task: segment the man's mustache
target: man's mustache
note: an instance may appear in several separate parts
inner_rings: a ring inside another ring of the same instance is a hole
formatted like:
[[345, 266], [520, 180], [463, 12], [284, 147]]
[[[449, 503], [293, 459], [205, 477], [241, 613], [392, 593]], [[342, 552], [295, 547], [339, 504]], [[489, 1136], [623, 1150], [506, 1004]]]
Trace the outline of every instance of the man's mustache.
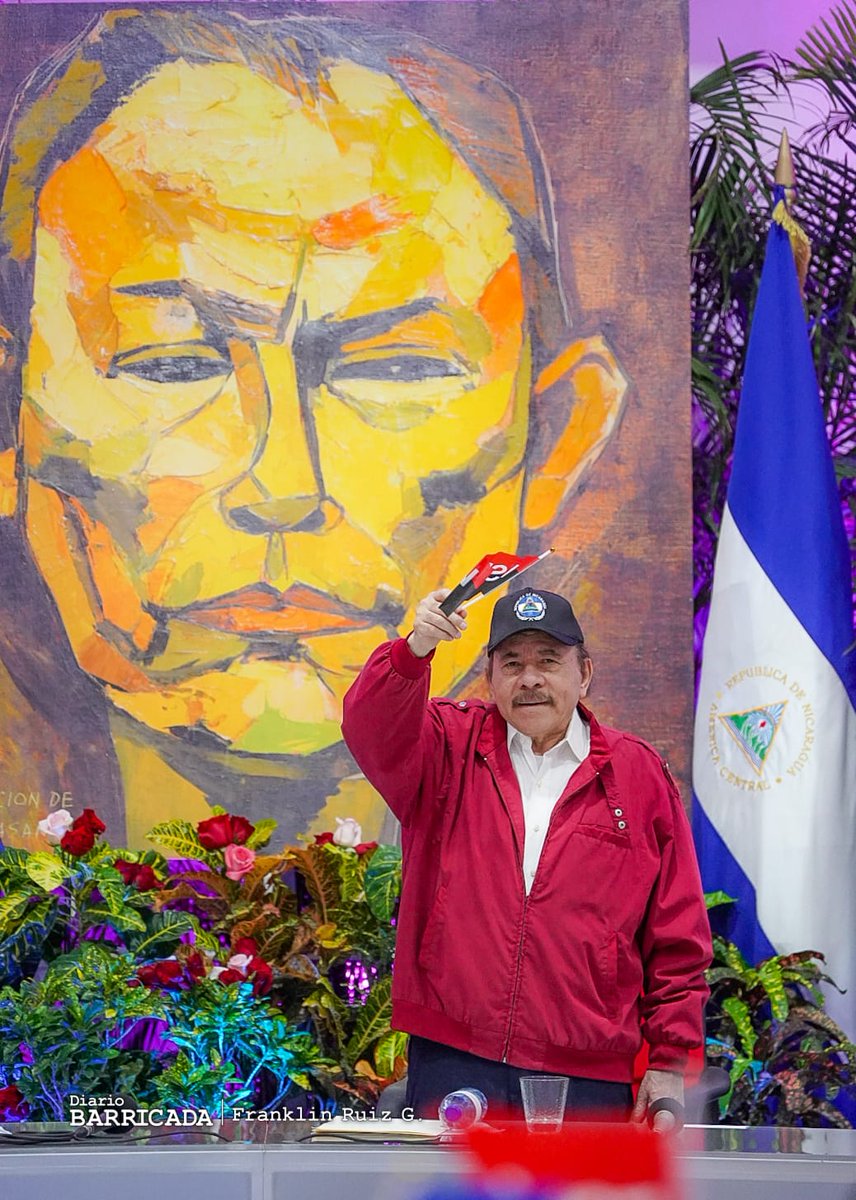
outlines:
[[516, 696], [512, 702], [512, 707], [517, 707], [538, 704], [554, 705], [552, 697], [545, 693], [537, 692], [526, 692]]

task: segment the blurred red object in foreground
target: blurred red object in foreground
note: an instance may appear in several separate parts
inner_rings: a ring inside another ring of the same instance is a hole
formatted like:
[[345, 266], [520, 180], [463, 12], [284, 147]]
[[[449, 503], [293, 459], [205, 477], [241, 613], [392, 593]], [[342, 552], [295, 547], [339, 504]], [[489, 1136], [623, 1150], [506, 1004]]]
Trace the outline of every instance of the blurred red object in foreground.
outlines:
[[467, 1132], [466, 1145], [483, 1173], [525, 1173], [534, 1183], [564, 1190], [572, 1184], [595, 1183], [608, 1187], [623, 1185], [622, 1196], [629, 1197], [635, 1190], [624, 1191], [624, 1185], [643, 1186], [646, 1194], [676, 1200], [680, 1194], [675, 1178], [671, 1139], [642, 1125], [570, 1123], [554, 1134], [530, 1134], [524, 1126], [500, 1131], [477, 1125]]

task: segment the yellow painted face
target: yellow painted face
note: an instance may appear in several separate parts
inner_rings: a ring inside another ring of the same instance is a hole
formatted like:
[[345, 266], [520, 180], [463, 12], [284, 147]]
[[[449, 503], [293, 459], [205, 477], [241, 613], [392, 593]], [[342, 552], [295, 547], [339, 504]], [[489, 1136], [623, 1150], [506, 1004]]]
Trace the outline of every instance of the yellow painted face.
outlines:
[[[47, 181], [39, 201], [33, 309], [21, 417], [28, 538], [82, 669], [103, 683], [112, 702], [154, 730], [203, 730], [234, 751], [302, 755], [338, 742], [341, 698], [373, 647], [396, 631], [407, 633], [416, 602], [435, 586], [453, 585], [487, 550], [516, 547], [531, 380], [519, 265], [509, 214], [391, 79], [351, 63], [335, 63], [315, 96], [293, 94], [243, 67], [175, 62], [141, 85]], [[469, 636], [438, 655], [434, 686], [444, 692], [468, 670], [486, 638], [491, 605], [473, 608]]]

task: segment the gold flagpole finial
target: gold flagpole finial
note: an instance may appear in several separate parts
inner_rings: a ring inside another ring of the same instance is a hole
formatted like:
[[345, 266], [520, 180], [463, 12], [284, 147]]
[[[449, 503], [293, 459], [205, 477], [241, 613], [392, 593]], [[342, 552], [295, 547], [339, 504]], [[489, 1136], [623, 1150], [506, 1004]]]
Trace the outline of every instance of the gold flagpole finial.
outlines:
[[804, 289], [811, 251], [810, 240], [790, 212], [790, 206], [795, 194], [795, 177], [794, 164], [787, 130], [783, 129], [780, 142], [774, 177], [775, 184], [784, 188], [784, 199], [778, 202], [773, 211], [773, 219], [785, 229], [790, 238], [801, 289]]
[[775, 184], [785, 188], [786, 199], [789, 203], [792, 198], [795, 187], [795, 176], [793, 159], [787, 130], [783, 128], [779, 147], [774, 176]]

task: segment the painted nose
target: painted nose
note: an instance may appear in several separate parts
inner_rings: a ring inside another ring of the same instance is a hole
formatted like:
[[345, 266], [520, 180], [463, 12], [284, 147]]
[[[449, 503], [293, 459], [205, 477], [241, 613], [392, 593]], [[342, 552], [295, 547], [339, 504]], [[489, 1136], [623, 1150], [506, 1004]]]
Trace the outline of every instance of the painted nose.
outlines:
[[232, 351], [245, 418], [256, 425], [258, 433], [257, 447], [250, 470], [223, 495], [224, 512], [229, 523], [244, 532], [261, 535], [289, 531], [319, 533], [332, 526], [341, 518], [341, 510], [325, 496], [318, 457], [317, 439], [309, 407], [301, 398], [294, 355], [291, 346], [281, 343], [259, 343], [253, 347], [245, 345]]

